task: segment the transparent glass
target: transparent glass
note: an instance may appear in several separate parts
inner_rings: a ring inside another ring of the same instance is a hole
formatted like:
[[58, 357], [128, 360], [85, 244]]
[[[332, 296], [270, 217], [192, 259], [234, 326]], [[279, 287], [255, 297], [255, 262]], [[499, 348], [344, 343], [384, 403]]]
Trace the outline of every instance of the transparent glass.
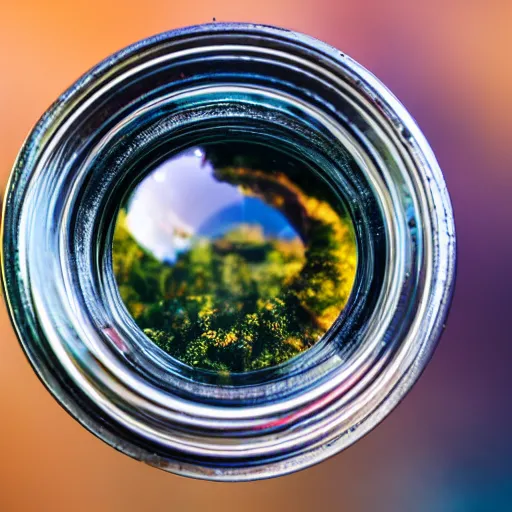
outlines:
[[[443, 328], [454, 282], [455, 248], [453, 217], [442, 175], [427, 142], [408, 113], [380, 82], [352, 59], [315, 39], [276, 28], [244, 24], [214, 24], [183, 29], [150, 38], [117, 53], [83, 76], [44, 115], [20, 151], [5, 195], [2, 242], [3, 285], [8, 309], [24, 350], [38, 375], [55, 397], [83, 425], [117, 449], [157, 467], [185, 475], [218, 480], [250, 480], [288, 473], [321, 461], [357, 440], [389, 413], [417, 379], [432, 353]], [[275, 147], [308, 164], [345, 206], [353, 223], [358, 259], [354, 285], [348, 302], [321, 340], [301, 355], [262, 370], [226, 375], [190, 367], [157, 347], [138, 326], [123, 304], [113, 271], [112, 246], [116, 218], [127, 195], [155, 167], [187, 148], [224, 142], [229, 139]]]

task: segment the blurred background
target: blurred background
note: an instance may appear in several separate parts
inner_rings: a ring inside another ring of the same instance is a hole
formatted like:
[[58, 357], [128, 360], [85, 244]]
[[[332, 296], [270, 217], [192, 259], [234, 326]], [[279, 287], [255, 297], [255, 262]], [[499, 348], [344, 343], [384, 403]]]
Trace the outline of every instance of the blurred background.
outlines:
[[212, 21], [247, 21], [278, 25], [313, 35], [343, 50], [376, 74], [400, 99], [416, 119], [432, 145], [443, 170], [453, 202], [457, 224], [459, 249], [458, 284], [447, 329], [431, 364], [405, 401], [373, 432], [340, 455], [303, 472], [273, 480], [246, 484], [223, 484], [195, 481], [161, 472], [120, 454], [88, 433], [66, 414], [39, 382], [21, 352], [3, 307], [0, 316], [0, 511], [109, 511], [162, 510], [324, 511], [461, 512], [512, 511], [512, 338], [510, 320], [512, 277], [512, 239], [509, 228], [512, 217], [512, 29], [512, 2], [508, 0], [259, 0], [255, 2], [215, 0], [122, 0], [1, 0], [0, 5], [0, 180], [3, 187], [24, 137], [51, 102], [81, 74], [109, 54], [137, 40], [176, 27]]

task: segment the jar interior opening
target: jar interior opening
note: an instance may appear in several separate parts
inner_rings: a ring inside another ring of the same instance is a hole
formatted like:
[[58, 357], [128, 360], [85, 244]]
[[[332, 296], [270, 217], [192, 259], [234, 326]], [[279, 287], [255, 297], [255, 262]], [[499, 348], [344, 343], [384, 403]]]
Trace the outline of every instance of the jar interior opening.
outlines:
[[162, 350], [189, 367], [221, 373], [243, 373], [274, 367], [304, 353], [325, 336], [344, 310], [355, 283], [358, 256], [354, 225], [343, 200], [317, 171], [299, 157], [260, 143], [232, 140], [191, 146], [157, 164], [124, 197], [116, 219], [112, 245], [112, 263], [119, 294], [126, 308], [144, 334]]

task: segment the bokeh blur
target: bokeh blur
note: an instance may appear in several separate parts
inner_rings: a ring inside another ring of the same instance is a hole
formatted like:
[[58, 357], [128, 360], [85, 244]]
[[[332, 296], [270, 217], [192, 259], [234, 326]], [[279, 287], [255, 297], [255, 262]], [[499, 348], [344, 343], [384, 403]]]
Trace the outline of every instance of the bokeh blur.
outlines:
[[133, 511], [137, 510], [218, 511], [311, 511], [469, 512], [512, 511], [512, 337], [510, 328], [512, 239], [509, 234], [512, 215], [512, 29], [512, 4], [511, 0], [261, 0], [254, 2], [215, 0], [122, 0], [1, 0], [0, 5], [0, 184], [4, 185], [17, 152], [32, 125], [56, 97], [82, 73], [109, 54], [134, 41], [176, 27], [211, 21], [250, 21], [283, 26], [313, 35], [343, 50], [375, 73], [401, 100], [417, 120], [429, 140], [444, 171], [456, 214], [459, 250], [458, 283], [447, 330], [429, 367], [407, 398], [376, 430], [336, 457], [300, 473], [268, 481], [243, 484], [220, 484], [189, 480], [153, 469], [116, 452], [87, 432], [65, 413], [40, 383], [22, 354], [3, 308], [0, 314], [0, 511]]

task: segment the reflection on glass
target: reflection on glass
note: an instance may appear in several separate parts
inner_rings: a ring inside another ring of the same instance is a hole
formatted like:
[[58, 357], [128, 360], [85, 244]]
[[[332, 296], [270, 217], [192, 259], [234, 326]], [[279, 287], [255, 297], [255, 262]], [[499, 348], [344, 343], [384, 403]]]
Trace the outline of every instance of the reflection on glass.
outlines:
[[351, 221], [327, 185], [304, 164], [270, 148], [249, 144], [232, 143], [193, 148], [165, 162], [143, 179], [120, 210], [113, 239], [113, 269], [124, 304], [144, 333], [162, 349], [188, 365], [221, 372], [243, 372], [277, 365], [314, 345], [332, 325], [346, 304], [354, 281], [356, 268], [356, 245]]

